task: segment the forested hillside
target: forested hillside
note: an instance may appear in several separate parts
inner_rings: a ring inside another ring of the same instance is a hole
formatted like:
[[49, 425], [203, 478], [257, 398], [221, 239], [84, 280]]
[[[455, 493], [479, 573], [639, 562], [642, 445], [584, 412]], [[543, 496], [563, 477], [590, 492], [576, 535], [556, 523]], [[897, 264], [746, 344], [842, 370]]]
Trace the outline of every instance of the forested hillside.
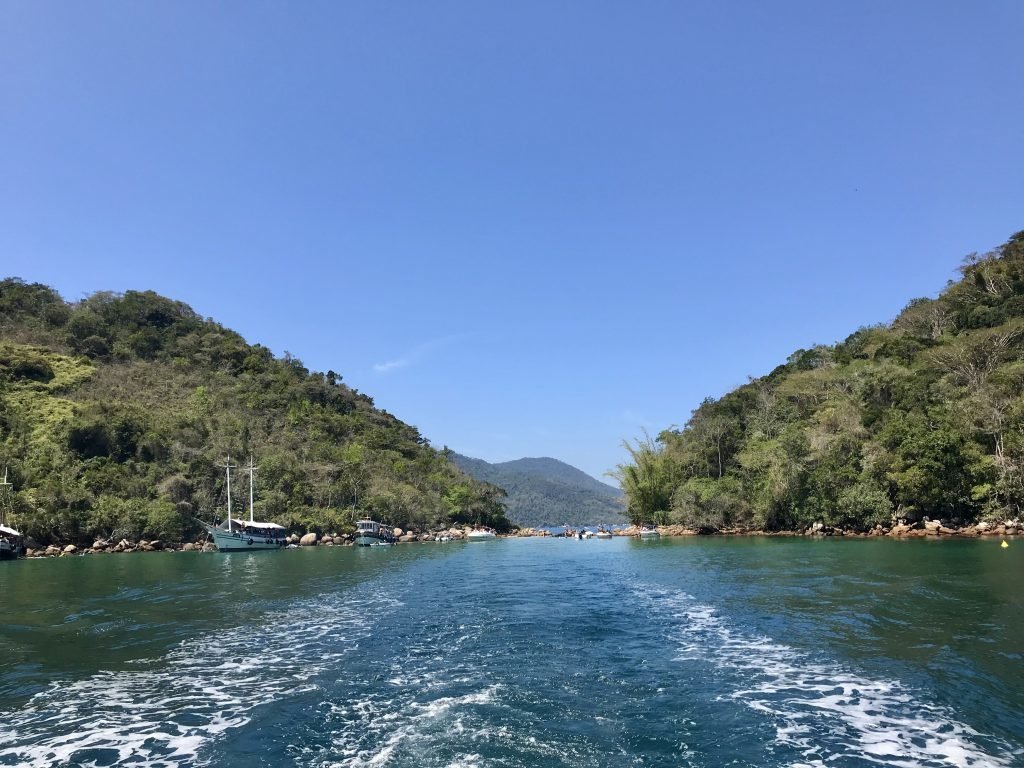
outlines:
[[716, 400], [704, 401], [681, 430], [668, 430], [631, 446], [632, 462], [619, 467], [618, 476], [628, 497], [629, 516], [635, 521], [672, 522], [711, 528], [746, 526], [767, 529], [802, 529], [816, 523], [860, 530], [902, 518], [912, 521], [927, 517], [961, 524], [980, 519], [1016, 519], [1024, 502], [1024, 235], [1022, 231], [992, 253], [970, 255], [961, 266], [961, 279], [950, 283], [937, 299], [913, 299], [891, 324], [863, 327], [838, 344], [798, 350], [783, 365]]
[[536, 527], [542, 526], [616, 524], [624, 522], [625, 508], [621, 492], [591, 477], [575, 467], [551, 458], [526, 458], [500, 463], [492, 463], [452, 453], [451, 458], [461, 469], [475, 478], [502, 488], [507, 492], [507, 517], [518, 525]]
[[[286, 352], [282, 359], [179, 303], [150, 292], [103, 293], [69, 304], [47, 286], [10, 279], [0, 281], [0, 466], [9, 465], [15, 491], [12, 500], [16, 526], [39, 541], [91, 541], [92, 537], [151, 537], [177, 541], [197, 530], [194, 519], [223, 517], [226, 500], [222, 465], [227, 455], [242, 464], [251, 453], [258, 463], [256, 514], [298, 530], [345, 530], [355, 515], [364, 514], [404, 527], [478, 521], [506, 529], [500, 490], [464, 475], [412, 427], [375, 407], [371, 398], [345, 385], [337, 372], [311, 372]], [[234, 504], [247, 504], [247, 481], [240, 476], [233, 488]]]

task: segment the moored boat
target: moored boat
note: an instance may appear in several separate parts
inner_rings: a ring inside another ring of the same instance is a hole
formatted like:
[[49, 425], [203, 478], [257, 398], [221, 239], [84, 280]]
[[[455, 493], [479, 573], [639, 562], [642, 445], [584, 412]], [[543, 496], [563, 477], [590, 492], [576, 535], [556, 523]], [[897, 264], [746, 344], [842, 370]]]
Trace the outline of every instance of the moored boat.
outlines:
[[610, 539], [614, 536], [612, 533], [603, 527], [600, 527], [598, 531], [594, 534], [595, 538], [602, 539]]
[[493, 529], [479, 525], [474, 527], [474, 529], [467, 533], [466, 537], [467, 541], [479, 541], [492, 539], [496, 539], [496, 533]]
[[660, 534], [654, 525], [645, 525], [640, 528], [639, 539], [655, 539], [660, 538]]
[[255, 521], [253, 506], [254, 495], [253, 478], [256, 469], [251, 458], [248, 470], [250, 477], [250, 517], [248, 521], [233, 519], [231, 509], [230, 469], [233, 468], [229, 458], [225, 465], [227, 480], [227, 520], [219, 525], [203, 524], [220, 552], [278, 549], [286, 546], [286, 528], [275, 523]]
[[0, 501], [0, 560], [13, 560], [25, 555], [25, 547], [24, 538], [21, 533], [9, 525], [8, 512], [13, 507], [10, 496], [12, 485], [7, 479], [7, 468], [5, 467], [4, 477], [0, 487], [0, 493], [3, 497]]
[[387, 525], [368, 519], [357, 520], [354, 542], [357, 546], [383, 546], [397, 543], [392, 529]]
[[23, 556], [25, 552], [24, 539], [18, 531], [5, 525], [0, 525], [0, 560], [13, 560]]

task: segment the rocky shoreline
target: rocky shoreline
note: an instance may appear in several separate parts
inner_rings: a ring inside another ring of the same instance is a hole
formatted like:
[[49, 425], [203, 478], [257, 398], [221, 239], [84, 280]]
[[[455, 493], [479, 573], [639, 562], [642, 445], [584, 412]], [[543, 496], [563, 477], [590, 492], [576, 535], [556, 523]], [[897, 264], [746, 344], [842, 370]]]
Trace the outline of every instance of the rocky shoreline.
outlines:
[[[795, 537], [799, 536], [828, 537], [875, 538], [879, 537], [902, 538], [945, 537], [975, 538], [987, 536], [998, 537], [1024, 535], [1024, 523], [1018, 520], [1006, 521], [1000, 523], [982, 522], [970, 525], [957, 525], [944, 521], [927, 519], [917, 522], [899, 522], [889, 526], [879, 525], [869, 531], [857, 531], [816, 523], [805, 530], [773, 531], [741, 528], [719, 529], [695, 529], [680, 525], [657, 526], [657, 531], [663, 536], [732, 535]], [[641, 530], [637, 525], [613, 532], [622, 536], [638, 536]]]
[[[115, 542], [105, 539], [96, 539], [90, 547], [71, 544], [42, 546], [29, 541], [25, 556], [31, 558], [74, 556], [93, 554], [169, 551], [191, 551], [214, 552], [218, 549], [211, 541], [173, 543], [156, 540], [142, 540], [135, 542], [124, 539]], [[442, 542], [464, 540], [472, 528], [467, 526], [459, 528], [454, 527], [435, 531], [420, 532], [398, 528], [393, 529], [393, 534], [398, 543], [424, 542]], [[286, 539], [287, 544], [299, 547], [322, 546], [354, 546], [353, 536], [349, 534], [308, 532], [304, 534], [291, 534]]]
[[[717, 529], [695, 529], [680, 525], [657, 526], [658, 533], [664, 537], [708, 536], [833, 537], [866, 538], [911, 538], [944, 537], [974, 538], [985, 537], [1012, 537], [1024, 534], [1024, 523], [1018, 520], [995, 523], [985, 522], [964, 526], [956, 526], [943, 521], [924, 520], [916, 523], [902, 522], [887, 526], [878, 526], [866, 532], [830, 527], [818, 522], [804, 531], [769, 531], [741, 528]], [[142, 540], [134, 542], [124, 539], [114, 542], [99, 538], [89, 547], [72, 544], [27, 547], [26, 558], [74, 556], [93, 554], [167, 551], [192, 551], [217, 552], [212, 542], [169, 543], [156, 540]], [[446, 529], [424, 532], [395, 528], [393, 532], [398, 543], [462, 541], [472, 529], [468, 527]], [[350, 534], [308, 532], [304, 534], [292, 534], [287, 537], [288, 544], [300, 547], [321, 546], [355, 546]], [[545, 529], [524, 528], [499, 537], [508, 538], [552, 537], [551, 533]], [[639, 537], [639, 525], [612, 531], [616, 537]]]

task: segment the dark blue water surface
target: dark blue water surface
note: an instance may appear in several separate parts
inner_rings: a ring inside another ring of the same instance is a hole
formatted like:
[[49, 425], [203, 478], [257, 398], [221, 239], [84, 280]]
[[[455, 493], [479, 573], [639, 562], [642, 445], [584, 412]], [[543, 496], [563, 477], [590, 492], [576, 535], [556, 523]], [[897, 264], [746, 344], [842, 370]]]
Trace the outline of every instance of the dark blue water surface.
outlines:
[[188, 553], [105, 555], [0, 564], [0, 765], [267, 766], [1024, 766], [1024, 541], [1003, 549], [994, 541], [867, 541], [743, 538], [616, 540], [521, 539], [364, 549], [324, 548], [232, 555]]

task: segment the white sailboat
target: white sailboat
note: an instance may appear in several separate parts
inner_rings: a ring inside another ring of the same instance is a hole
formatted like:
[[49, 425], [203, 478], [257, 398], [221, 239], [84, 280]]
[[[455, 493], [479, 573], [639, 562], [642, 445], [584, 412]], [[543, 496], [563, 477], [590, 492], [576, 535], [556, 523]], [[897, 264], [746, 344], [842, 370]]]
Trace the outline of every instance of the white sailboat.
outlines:
[[255, 521], [253, 505], [254, 497], [254, 474], [256, 470], [251, 456], [248, 471], [250, 479], [250, 492], [249, 497], [250, 515], [248, 521], [233, 519], [231, 509], [231, 497], [230, 470], [234, 467], [228, 458], [225, 464], [227, 483], [227, 520], [219, 525], [214, 526], [203, 523], [220, 552], [277, 549], [286, 546], [286, 528], [275, 523]]
[[13, 560], [25, 554], [24, 538], [21, 533], [9, 526], [8, 512], [12, 507], [10, 496], [13, 486], [8, 480], [8, 468], [5, 468], [3, 481], [0, 485], [0, 493], [3, 497], [0, 501], [0, 560]]

